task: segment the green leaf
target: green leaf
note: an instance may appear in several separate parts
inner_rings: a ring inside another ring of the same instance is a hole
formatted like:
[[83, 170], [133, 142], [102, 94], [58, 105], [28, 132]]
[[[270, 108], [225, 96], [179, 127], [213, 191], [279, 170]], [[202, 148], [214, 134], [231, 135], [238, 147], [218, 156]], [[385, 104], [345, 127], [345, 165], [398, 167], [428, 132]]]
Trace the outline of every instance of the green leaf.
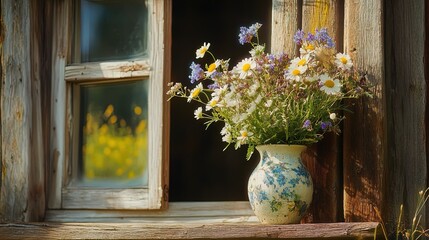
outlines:
[[255, 148], [253, 144], [249, 144], [247, 151], [246, 158], [246, 160], [249, 160], [253, 154]]

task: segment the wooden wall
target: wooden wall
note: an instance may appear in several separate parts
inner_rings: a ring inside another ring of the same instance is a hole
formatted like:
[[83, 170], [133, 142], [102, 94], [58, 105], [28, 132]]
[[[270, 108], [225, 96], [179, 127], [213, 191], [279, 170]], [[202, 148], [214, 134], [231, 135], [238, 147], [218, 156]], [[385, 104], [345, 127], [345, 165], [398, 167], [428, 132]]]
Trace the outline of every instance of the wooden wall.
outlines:
[[[297, 52], [291, 38], [298, 27], [307, 31], [326, 26], [337, 42], [337, 50], [343, 51], [351, 55], [356, 65], [374, 86], [375, 93], [373, 98], [365, 98], [351, 102], [353, 114], [346, 114], [342, 135], [338, 137], [329, 136], [320, 143], [312, 147], [305, 157], [305, 161], [315, 179], [315, 194], [310, 216], [306, 221], [322, 222], [329, 221], [380, 221], [375, 209], [379, 210], [384, 220], [393, 224], [399, 213], [399, 207], [403, 202], [407, 219], [410, 223], [417, 202], [418, 192], [427, 186], [428, 175], [426, 131], [427, 101], [427, 81], [428, 76], [427, 55], [427, 38], [425, 47], [425, 20], [427, 32], [427, 4], [424, 0], [415, 1], [395, 0], [389, 1], [375, 0], [352, 1], [342, 0], [305, 0], [301, 1], [273, 0], [273, 24], [272, 51]], [[426, 50], [426, 63], [423, 61]]]
[[[272, 51], [297, 52], [292, 37], [298, 28], [312, 31], [316, 28], [327, 26], [337, 42], [337, 49], [351, 54], [358, 68], [366, 72], [369, 80], [375, 87], [374, 97], [352, 102], [354, 113], [347, 115], [342, 136], [329, 136], [320, 143], [311, 147], [304, 160], [315, 178], [315, 197], [311, 211], [306, 221], [320, 222], [351, 221], [379, 221], [373, 207], [378, 208], [387, 220], [396, 219], [400, 203], [405, 205], [408, 221], [415, 205], [418, 192], [427, 186], [428, 176], [426, 129], [427, 103], [428, 58], [427, 21], [428, 2], [421, 0], [414, 1], [400, 0], [363, 0], [359, 1], [339, 0], [273, 0], [272, 25]], [[0, 221], [36, 221], [43, 218], [45, 206], [45, 180], [48, 138], [42, 136], [49, 136], [49, 116], [49, 103], [50, 84], [41, 82], [49, 79], [50, 51], [42, 45], [49, 45], [50, 26], [42, 26], [44, 18], [51, 17], [52, 9], [41, 1], [26, 1], [2, 0], [0, 7], [1, 16], [0, 43], [1, 101], [0, 105], [1, 119], [1, 142]]]
[[31, 8], [35, 1], [24, 1], [2, 0], [1, 5], [2, 27], [1, 78], [1, 168], [0, 221], [36, 221], [43, 218], [45, 205], [45, 189], [44, 181], [45, 175], [41, 129], [42, 120], [40, 78], [40, 70], [41, 42], [38, 36], [42, 28], [38, 23], [38, 13], [33, 11], [38, 8]]
[[336, 41], [337, 50], [352, 55], [356, 65], [360, 70], [365, 71], [370, 82], [374, 84], [376, 90], [374, 98], [365, 98], [351, 103], [354, 114], [347, 114], [342, 136], [328, 136], [321, 142], [310, 148], [304, 160], [314, 178], [315, 188], [314, 198], [310, 214], [306, 221], [321, 222], [342, 221], [369, 221], [378, 219], [373, 207], [382, 209], [384, 196], [383, 190], [385, 185], [384, 170], [386, 149], [384, 76], [383, 13], [383, 0], [374, 1], [308, 0], [301, 1], [273, 0], [273, 11], [272, 51], [297, 52], [291, 38], [298, 28], [313, 32], [317, 28], [326, 27]]

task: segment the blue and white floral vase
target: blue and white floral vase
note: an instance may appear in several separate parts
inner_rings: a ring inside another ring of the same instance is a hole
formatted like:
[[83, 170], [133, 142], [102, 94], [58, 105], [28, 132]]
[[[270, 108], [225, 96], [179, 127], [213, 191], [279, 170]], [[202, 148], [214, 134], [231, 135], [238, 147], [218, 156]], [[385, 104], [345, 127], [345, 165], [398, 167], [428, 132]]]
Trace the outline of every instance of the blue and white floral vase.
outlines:
[[312, 200], [313, 190], [313, 185], [311, 177], [301, 160], [301, 154], [306, 148], [306, 146], [300, 145], [291, 145], [276, 144], [272, 145], [259, 145], [256, 148], [260, 154], [260, 162], [251, 175], [248, 184], [248, 195], [251, 206], [255, 214], [262, 223], [267, 224], [286, 224], [299, 223], [301, 219], [305, 214]]

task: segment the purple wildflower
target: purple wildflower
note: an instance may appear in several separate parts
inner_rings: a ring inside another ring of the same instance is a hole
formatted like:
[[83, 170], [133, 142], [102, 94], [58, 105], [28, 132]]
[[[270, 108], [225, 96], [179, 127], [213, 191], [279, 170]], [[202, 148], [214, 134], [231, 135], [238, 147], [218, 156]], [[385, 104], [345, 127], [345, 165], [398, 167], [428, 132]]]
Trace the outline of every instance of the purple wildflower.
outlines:
[[191, 75], [189, 75], [189, 77], [191, 81], [192, 84], [199, 80], [204, 78], [204, 73], [203, 69], [202, 69], [200, 64], [196, 64], [195, 62], [192, 62], [190, 66], [191, 71], [192, 69]]
[[258, 23], [255, 23], [248, 28], [244, 27], [240, 27], [239, 42], [239, 43], [243, 45], [246, 43], [251, 43], [252, 38], [257, 36], [257, 33], [262, 24]]
[[307, 119], [303, 124], [302, 128], [306, 129], [310, 131], [312, 130], [312, 128], [311, 121]]
[[330, 36], [329, 35], [326, 28], [323, 28], [319, 30], [316, 29], [315, 39], [318, 41], [326, 43], [326, 44], [329, 48], [333, 48], [335, 46], [334, 42]]
[[321, 122], [321, 128], [323, 131], [328, 130], [331, 126], [332, 128], [332, 123], [328, 121], [326, 122]]
[[306, 40], [307, 41], [315, 41], [316, 39], [315, 35], [314, 35], [310, 33], [308, 33]]
[[208, 85], [208, 88], [212, 90], [220, 88], [218, 84], [218, 83], [215, 82], [215, 83]]
[[295, 34], [293, 38], [293, 39], [296, 44], [302, 44], [302, 42], [304, 38], [305, 33], [304, 32], [303, 30], [298, 30]]

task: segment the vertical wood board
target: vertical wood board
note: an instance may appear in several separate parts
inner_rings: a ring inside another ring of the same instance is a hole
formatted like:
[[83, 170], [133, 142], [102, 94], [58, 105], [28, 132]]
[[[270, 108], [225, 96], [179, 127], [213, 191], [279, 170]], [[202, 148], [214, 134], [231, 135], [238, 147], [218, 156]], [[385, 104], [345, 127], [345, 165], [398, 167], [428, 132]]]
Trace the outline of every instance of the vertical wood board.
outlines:
[[[340, 160], [341, 162], [340, 149], [340, 138], [333, 134], [327, 134], [324, 139], [320, 142], [311, 146], [307, 152], [303, 157], [303, 161], [310, 172], [313, 179], [314, 188], [313, 201], [307, 216], [304, 222], [335, 222], [341, 220], [342, 216], [342, 198], [340, 194], [342, 188], [341, 181]], [[302, 29], [306, 32], [310, 32], [314, 34], [316, 29], [327, 28], [330, 35], [336, 42], [337, 50], [341, 51], [342, 41], [342, 18], [343, 5], [337, 0], [303, 0]]]
[[29, 53], [29, 5], [27, 2], [1, 1], [2, 18], [5, 37], [2, 46], [2, 78], [1, 101], [2, 117], [1, 115], [2, 154], [1, 158], [2, 164], [2, 183], [0, 197], [0, 221], [25, 221], [28, 217], [28, 213], [26, 208], [28, 196], [28, 179], [27, 179], [29, 163], [29, 129], [31, 122], [30, 95], [30, 64], [27, 57]]
[[361, 1], [345, 1], [345, 19], [344, 42], [345, 52], [351, 55], [355, 66], [358, 70], [366, 72], [368, 80], [374, 85], [374, 98], [365, 98], [354, 101], [350, 101], [352, 113], [346, 115], [347, 118], [344, 123], [343, 155], [344, 173], [344, 212], [346, 221], [364, 221], [379, 220], [375, 212], [374, 207], [382, 210], [384, 197], [383, 192], [385, 184], [384, 177], [385, 171], [386, 139], [385, 112], [384, 57], [383, 34], [383, 0], [365, 0]]
[[301, 19], [301, 10], [300, 5], [298, 0], [273, 0], [272, 5], [272, 19], [271, 42], [271, 52], [273, 53], [284, 52], [292, 55], [298, 51], [295, 44], [293, 41], [293, 37], [296, 31], [300, 28], [301, 24], [300, 17]]
[[60, 1], [52, 1], [53, 10], [52, 60], [51, 83], [51, 122], [50, 137], [51, 141], [50, 156], [50, 172], [49, 191], [48, 208], [61, 208], [61, 184], [63, 179], [64, 163], [66, 159], [65, 143], [66, 137], [66, 133], [65, 129], [66, 123], [66, 83], [64, 80], [64, 76], [66, 61], [68, 54], [68, 43], [70, 38], [69, 34], [71, 30], [68, 19], [70, 18], [71, 1], [62, 0]]
[[[427, 83], [425, 79], [425, 69], [428, 65], [424, 63], [425, 39], [425, 1], [407, 1], [393, 0], [386, 2], [386, 87], [388, 130], [388, 149], [387, 175], [389, 184], [386, 190], [387, 194], [385, 198], [386, 204], [386, 219], [392, 222], [398, 218], [400, 205], [404, 203], [404, 214], [407, 222], [411, 222], [415, 211], [418, 198], [418, 192], [426, 188], [428, 175], [426, 127], [427, 91]], [[422, 223], [425, 227], [425, 218], [423, 213]]]

